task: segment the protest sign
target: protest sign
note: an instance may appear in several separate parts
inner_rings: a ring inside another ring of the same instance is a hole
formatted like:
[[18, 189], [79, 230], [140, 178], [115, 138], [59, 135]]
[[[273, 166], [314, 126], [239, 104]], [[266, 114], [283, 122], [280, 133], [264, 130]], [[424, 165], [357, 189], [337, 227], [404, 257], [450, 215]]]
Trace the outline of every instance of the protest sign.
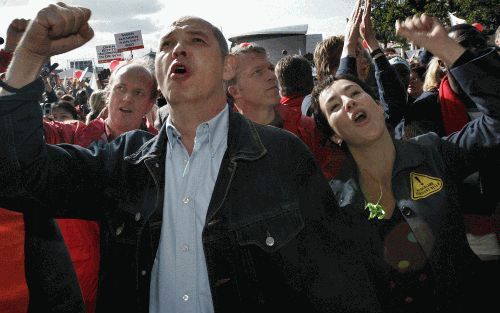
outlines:
[[102, 63], [113, 62], [111, 61], [116, 60], [123, 61], [124, 60], [122, 52], [118, 52], [115, 44], [110, 44], [108, 45], [104, 45], [96, 46], [97, 56], [98, 63]]
[[129, 51], [137, 49], [141, 49], [144, 48], [141, 31], [139, 29], [138, 31], [134, 31], [116, 34], [114, 34], [116, 43], [116, 47], [118, 52]]

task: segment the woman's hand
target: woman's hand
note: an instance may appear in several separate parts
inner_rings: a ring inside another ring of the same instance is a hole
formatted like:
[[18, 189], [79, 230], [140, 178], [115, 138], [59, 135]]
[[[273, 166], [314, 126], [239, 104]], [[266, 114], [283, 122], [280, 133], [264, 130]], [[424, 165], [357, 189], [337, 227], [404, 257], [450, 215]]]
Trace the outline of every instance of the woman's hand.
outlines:
[[356, 4], [347, 25], [345, 32], [344, 41], [344, 45], [341, 57], [349, 56], [356, 57], [359, 48], [361, 36], [360, 35], [360, 25], [362, 20], [363, 14], [363, 6], [364, 0], [357, 0]]
[[366, 0], [363, 13], [362, 20], [360, 26], [360, 32], [369, 48], [370, 52], [371, 52], [379, 48], [379, 43], [374, 32], [371, 17], [371, 8], [372, 0]]

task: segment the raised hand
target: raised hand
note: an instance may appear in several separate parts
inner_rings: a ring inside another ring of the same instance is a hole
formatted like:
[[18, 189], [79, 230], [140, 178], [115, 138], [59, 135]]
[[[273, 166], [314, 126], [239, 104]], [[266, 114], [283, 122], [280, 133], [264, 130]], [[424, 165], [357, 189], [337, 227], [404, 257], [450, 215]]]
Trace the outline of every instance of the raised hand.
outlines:
[[4, 50], [7, 52], [13, 52], [16, 48], [24, 33], [28, 25], [29, 21], [30, 20], [22, 19], [14, 19], [10, 24], [7, 30], [6, 44], [5, 45]]
[[366, 0], [365, 3], [364, 10], [360, 27], [360, 32], [362, 36], [366, 42], [371, 52], [376, 49], [379, 48], [379, 43], [374, 32], [371, 17], [371, 8], [372, 0]]
[[345, 32], [344, 43], [344, 48], [342, 53], [342, 57], [345, 57], [347, 55], [352, 56], [356, 56], [360, 41], [361, 36], [360, 35], [360, 25], [362, 20], [363, 12], [363, 6], [364, 0], [357, 0], [357, 1], [347, 25]]
[[[40, 69], [48, 57], [67, 52], [81, 46], [90, 40], [93, 36], [93, 31], [88, 23], [91, 13], [89, 9], [78, 7], [68, 6], [63, 3], [51, 4], [51, 5], [39, 11], [35, 19], [30, 22], [25, 32], [14, 53], [14, 56], [5, 76], [5, 83], [15, 89], [26, 85], [38, 77]], [[0, 88], [0, 95], [7, 93], [6, 88]]]
[[439, 22], [436, 18], [423, 14], [419, 16], [408, 17], [404, 22], [396, 21], [396, 35], [404, 37], [418, 46], [425, 47], [449, 66], [465, 51], [456, 41], [448, 37], [447, 31]]
[[87, 8], [69, 6], [59, 1], [57, 4], [52, 4], [45, 8], [39, 11], [36, 17], [29, 25], [25, 35], [20, 43], [18, 48], [22, 50], [25, 54], [44, 58], [70, 51], [81, 46], [87, 42], [92, 38], [94, 33], [88, 23], [91, 13]]

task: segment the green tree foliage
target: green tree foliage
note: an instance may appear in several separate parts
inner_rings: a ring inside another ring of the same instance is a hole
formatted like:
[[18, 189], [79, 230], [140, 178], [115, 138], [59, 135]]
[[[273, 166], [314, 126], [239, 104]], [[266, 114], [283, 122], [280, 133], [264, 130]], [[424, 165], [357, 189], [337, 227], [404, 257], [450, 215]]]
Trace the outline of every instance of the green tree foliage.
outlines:
[[469, 23], [473, 23], [476, 22], [480, 23], [488, 29], [495, 31], [500, 24], [500, 1], [496, 0], [449, 0], [450, 8], [451, 12], [456, 12], [456, 15], [464, 19]]
[[395, 0], [373, 0], [372, 5], [372, 17], [374, 21], [374, 29], [378, 40], [387, 46], [387, 42], [398, 41], [395, 35], [395, 21], [399, 19], [403, 19], [413, 14], [413, 11], [410, 6], [401, 5], [401, 1]]
[[479, 22], [486, 28], [487, 32], [495, 31], [500, 23], [500, 0], [372, 0], [372, 15], [374, 22], [374, 26], [378, 41], [381, 41], [386, 46], [388, 42], [397, 42], [401, 44], [407, 44], [404, 40], [395, 36], [395, 23], [398, 19], [403, 20], [408, 17], [418, 13], [426, 13], [436, 17], [445, 25], [451, 25], [448, 16], [448, 12], [452, 12], [458, 17], [464, 19], [469, 23]]

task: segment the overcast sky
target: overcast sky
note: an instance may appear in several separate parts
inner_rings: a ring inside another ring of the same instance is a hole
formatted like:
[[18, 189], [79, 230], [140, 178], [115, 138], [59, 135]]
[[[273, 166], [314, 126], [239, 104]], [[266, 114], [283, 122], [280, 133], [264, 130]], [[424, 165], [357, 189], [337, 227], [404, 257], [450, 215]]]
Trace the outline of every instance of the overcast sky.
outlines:
[[[202, 17], [221, 29], [227, 38], [246, 32], [284, 26], [303, 24], [309, 24], [308, 34], [322, 34], [324, 38], [331, 35], [342, 34], [346, 23], [346, 19], [354, 6], [355, 0], [230, 0], [226, 1], [218, 0], [182, 0], [178, 1], [166, 0], [66, 0], [66, 4], [77, 4], [92, 9], [91, 25], [95, 32], [95, 37], [88, 43], [82, 47], [71, 52], [51, 58], [54, 62], [58, 62], [61, 67], [66, 67], [66, 60], [85, 59], [96, 59], [95, 45], [114, 44], [114, 34], [128, 31], [141, 30], [145, 48], [133, 52], [135, 56], [141, 56], [152, 50], [156, 50], [157, 42], [166, 26], [179, 17], [186, 15], [192, 15]], [[5, 38], [7, 28], [12, 18], [33, 18], [38, 10], [57, 1], [35, 0], [0, 0], [0, 36]], [[125, 52], [126, 57], [130, 56], [130, 52]]]

